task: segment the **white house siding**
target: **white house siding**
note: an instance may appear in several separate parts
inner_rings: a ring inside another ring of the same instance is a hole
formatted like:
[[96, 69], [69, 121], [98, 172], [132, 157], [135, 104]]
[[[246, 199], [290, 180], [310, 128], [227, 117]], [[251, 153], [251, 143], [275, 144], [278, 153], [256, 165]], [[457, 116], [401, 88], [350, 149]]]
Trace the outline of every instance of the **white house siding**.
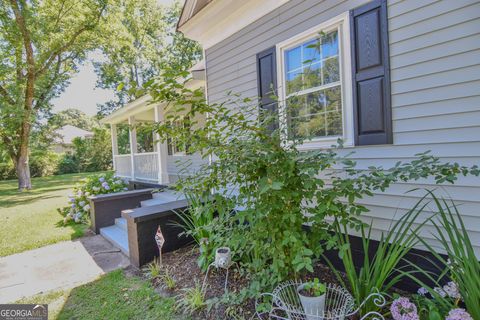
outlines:
[[[467, 165], [480, 164], [480, 0], [390, 0], [388, 7], [394, 145], [354, 147], [355, 154], [351, 157], [358, 161], [359, 167], [365, 168], [371, 165], [389, 167], [399, 160], [406, 161], [411, 160], [414, 154], [430, 150], [444, 161], [457, 162]], [[206, 51], [208, 99], [211, 103], [223, 101], [226, 91], [238, 92], [244, 97], [257, 97], [256, 54], [276, 44], [342, 13], [368, 2], [368, 0], [292, 0]], [[383, 193], [377, 193], [374, 197], [361, 200], [371, 211], [363, 216], [367, 219], [373, 218], [377, 237], [379, 232], [388, 229], [392, 221], [417, 201], [420, 193], [404, 193], [413, 188], [439, 188], [431, 181], [398, 183]], [[477, 253], [480, 258], [480, 178], [468, 177], [459, 179], [454, 186], [443, 186], [438, 190], [440, 194], [450, 196], [459, 204]], [[427, 231], [424, 237], [433, 238]]]
[[[204, 164], [208, 163], [209, 159], [207, 158], [203, 158], [201, 154], [195, 153], [196, 154], [178, 155], [167, 155], [167, 171], [169, 176], [170, 182], [175, 182], [180, 175], [184, 175], [198, 171]], [[201, 126], [205, 123], [205, 118], [198, 114], [194, 119], [197, 123], [193, 128]], [[186, 114], [186, 111], [182, 112]], [[168, 111], [167, 114], [168, 117]]]
[[188, 172], [194, 172], [199, 169], [200, 169], [203, 164], [208, 163], [208, 158], [204, 160], [200, 154], [194, 154], [190, 155], [167, 155], [167, 170], [171, 182], [175, 182], [180, 175], [185, 175], [187, 172], [182, 169], [187, 168]]

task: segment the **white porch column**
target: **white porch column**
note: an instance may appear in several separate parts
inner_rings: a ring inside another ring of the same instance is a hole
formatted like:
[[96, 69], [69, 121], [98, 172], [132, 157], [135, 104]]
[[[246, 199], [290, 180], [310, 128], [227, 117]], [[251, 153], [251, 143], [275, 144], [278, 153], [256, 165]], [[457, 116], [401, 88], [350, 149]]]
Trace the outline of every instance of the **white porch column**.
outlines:
[[116, 124], [110, 124], [111, 137], [112, 151], [112, 160], [114, 172], [116, 169], [115, 156], [118, 155], [118, 151], [117, 132], [117, 128]]
[[128, 119], [129, 129], [130, 150], [131, 160], [131, 178], [135, 180], [135, 169], [134, 158], [134, 154], [137, 153], [137, 140], [135, 124], [135, 117], [131, 115]]
[[[158, 163], [158, 183], [165, 184], [169, 183], [169, 178], [167, 168], [167, 144], [160, 141], [160, 137], [158, 133], [155, 133], [155, 140], [156, 148]], [[158, 123], [164, 121], [164, 112], [161, 105], [156, 105], [154, 108], [155, 118], [155, 122]]]

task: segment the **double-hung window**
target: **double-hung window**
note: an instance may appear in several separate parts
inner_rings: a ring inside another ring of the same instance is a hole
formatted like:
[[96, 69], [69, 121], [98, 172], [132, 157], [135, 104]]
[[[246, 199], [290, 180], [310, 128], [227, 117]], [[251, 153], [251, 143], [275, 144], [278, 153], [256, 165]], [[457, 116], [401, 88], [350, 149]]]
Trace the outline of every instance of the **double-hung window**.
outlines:
[[[167, 138], [167, 143], [168, 155], [183, 156], [187, 154], [188, 152], [188, 147], [185, 143], [173, 138]], [[180, 119], [173, 121], [170, 122], [171, 126], [178, 128], [184, 128], [184, 130], [189, 130], [189, 128], [188, 121], [184, 121], [187, 119], [181, 118]]]
[[351, 97], [351, 84], [350, 69], [346, 67], [349, 53], [346, 49], [347, 41], [345, 28], [348, 28], [348, 16], [342, 16], [277, 45], [279, 78], [281, 106], [280, 111], [282, 131], [287, 133], [287, 139], [302, 139], [305, 145], [320, 146], [329, 146], [339, 138], [343, 139], [348, 146], [352, 139], [351, 101], [348, 97], [347, 92]]

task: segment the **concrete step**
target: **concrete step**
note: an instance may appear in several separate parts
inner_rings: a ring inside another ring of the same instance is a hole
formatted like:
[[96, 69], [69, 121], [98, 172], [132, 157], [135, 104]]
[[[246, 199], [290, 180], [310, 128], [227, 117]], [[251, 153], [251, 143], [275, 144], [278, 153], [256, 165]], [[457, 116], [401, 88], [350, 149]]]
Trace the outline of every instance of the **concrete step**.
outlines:
[[185, 199], [185, 195], [176, 191], [170, 190], [169, 190], [161, 192], [153, 193], [152, 196], [153, 199], [159, 199], [167, 201], [173, 201]]
[[181, 200], [185, 199], [185, 195], [170, 190], [167, 191], [155, 193], [152, 194], [153, 199], [141, 201], [141, 205], [142, 207], [151, 206], [168, 203], [179, 200]]
[[110, 226], [106, 227], [100, 229], [100, 234], [106, 239], [110, 242], [116, 247], [122, 251], [125, 255], [129, 256], [128, 237], [127, 231], [115, 224], [115, 225]]
[[115, 225], [116, 225], [120, 228], [124, 230], [125, 232], [129, 232], [127, 230], [127, 220], [124, 218], [116, 218], [115, 221]]

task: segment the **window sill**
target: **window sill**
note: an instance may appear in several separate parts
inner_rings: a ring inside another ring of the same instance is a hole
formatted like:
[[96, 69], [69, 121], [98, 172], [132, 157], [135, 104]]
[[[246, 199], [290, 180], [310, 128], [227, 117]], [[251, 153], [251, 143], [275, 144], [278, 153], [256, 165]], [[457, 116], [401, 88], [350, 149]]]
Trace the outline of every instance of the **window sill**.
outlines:
[[[326, 140], [314, 140], [306, 141], [302, 144], [297, 146], [297, 149], [301, 151], [308, 151], [322, 149], [334, 149], [337, 144], [337, 139], [330, 139]], [[353, 148], [354, 146], [352, 142], [344, 140], [343, 147], [344, 148]]]

